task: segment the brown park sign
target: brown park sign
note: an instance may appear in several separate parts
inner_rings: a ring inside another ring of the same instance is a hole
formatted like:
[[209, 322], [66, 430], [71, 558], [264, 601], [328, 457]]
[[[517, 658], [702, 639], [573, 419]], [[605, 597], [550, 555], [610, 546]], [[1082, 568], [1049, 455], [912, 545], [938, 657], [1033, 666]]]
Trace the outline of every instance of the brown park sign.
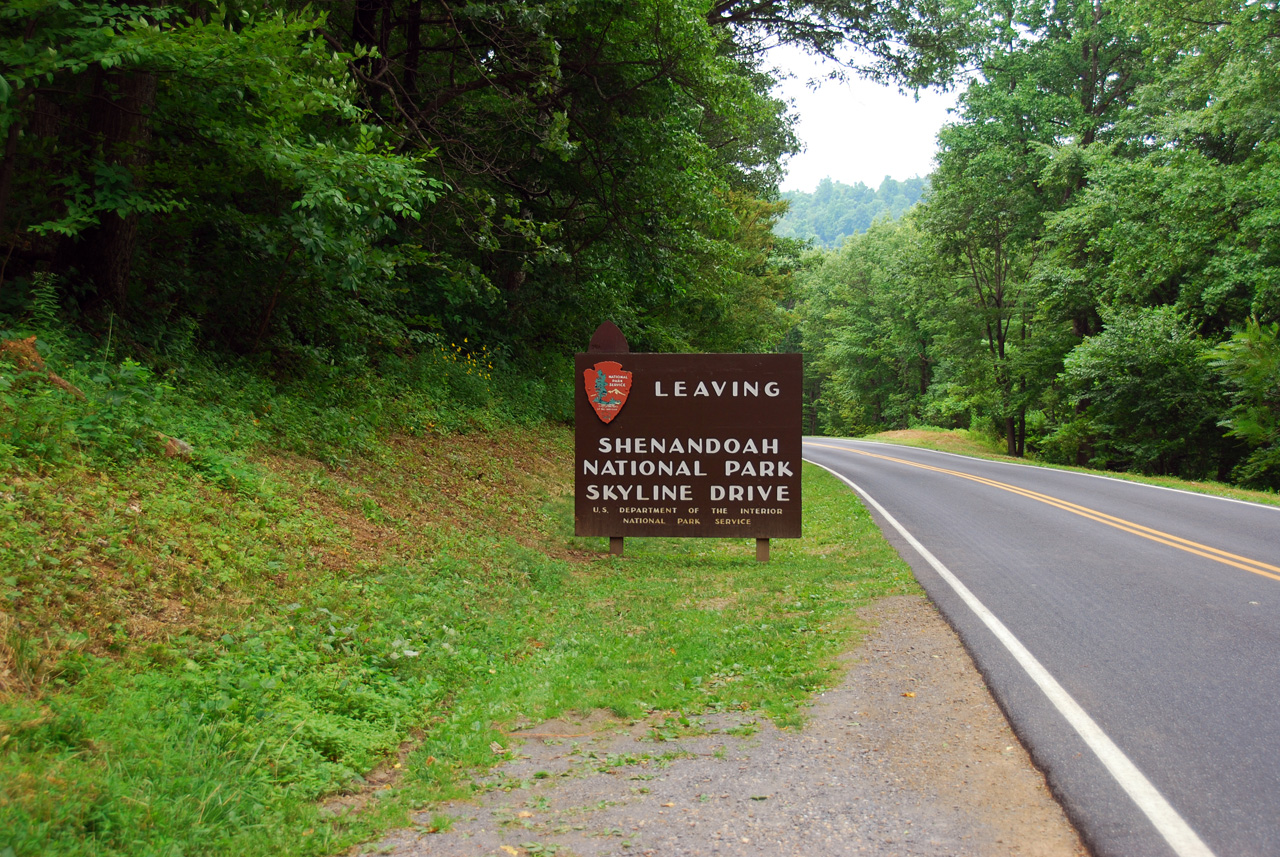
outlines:
[[[802, 363], [800, 354], [666, 354], [595, 351], [576, 355], [575, 532], [581, 536], [609, 536], [796, 538], [801, 536]], [[627, 347], [619, 335], [611, 347]]]

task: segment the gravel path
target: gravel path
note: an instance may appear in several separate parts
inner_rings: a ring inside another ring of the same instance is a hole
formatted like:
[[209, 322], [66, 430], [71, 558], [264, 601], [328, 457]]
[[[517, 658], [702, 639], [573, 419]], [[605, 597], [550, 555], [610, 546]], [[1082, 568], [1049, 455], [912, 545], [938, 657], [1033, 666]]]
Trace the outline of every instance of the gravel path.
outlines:
[[[558, 857], [740, 855], [1030, 855], [1050, 857], [1088, 853], [1005, 721], [955, 634], [924, 597], [887, 598], [861, 614], [874, 627], [861, 646], [846, 655], [848, 671], [840, 685], [815, 699], [809, 722], [802, 731], [779, 731], [769, 723], [726, 714], [697, 718], [703, 734], [661, 740], [652, 723], [625, 724], [600, 714], [533, 725], [512, 735], [517, 753], [485, 781], [491, 788], [477, 802], [453, 804], [419, 815], [417, 828], [398, 832], [367, 850], [399, 857], [464, 857], [554, 854]], [[446, 832], [428, 832], [440, 813], [456, 819]]]

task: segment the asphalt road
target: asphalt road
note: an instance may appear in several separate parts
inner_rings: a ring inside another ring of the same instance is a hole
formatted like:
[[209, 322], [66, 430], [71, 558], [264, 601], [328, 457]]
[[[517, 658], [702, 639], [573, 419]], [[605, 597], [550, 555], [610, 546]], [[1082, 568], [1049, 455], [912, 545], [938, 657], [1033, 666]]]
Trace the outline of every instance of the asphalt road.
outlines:
[[1100, 857], [1280, 855], [1280, 509], [1075, 473], [861, 441], [808, 438], [803, 449], [806, 459], [835, 471], [857, 487], [928, 593], [959, 634], [1018, 734], [1090, 848]]

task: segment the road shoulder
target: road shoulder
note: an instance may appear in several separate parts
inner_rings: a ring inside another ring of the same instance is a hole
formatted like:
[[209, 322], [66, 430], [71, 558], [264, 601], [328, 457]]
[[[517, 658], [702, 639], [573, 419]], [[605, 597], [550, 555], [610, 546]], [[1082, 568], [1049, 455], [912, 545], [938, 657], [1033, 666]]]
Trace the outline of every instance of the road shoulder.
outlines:
[[844, 656], [845, 674], [837, 686], [816, 698], [803, 731], [783, 731], [743, 714], [717, 714], [693, 720], [694, 736], [668, 718], [624, 724], [599, 713], [527, 726], [511, 735], [512, 758], [486, 779], [482, 798], [420, 813], [416, 828], [397, 832], [376, 846], [377, 853], [400, 855], [598, 855], [631, 854], [686, 855], [874, 854], [881, 855], [1082, 855], [1088, 853], [1005, 720], [959, 640], [927, 598], [906, 596], [884, 599], [859, 613], [872, 626], [863, 643]]

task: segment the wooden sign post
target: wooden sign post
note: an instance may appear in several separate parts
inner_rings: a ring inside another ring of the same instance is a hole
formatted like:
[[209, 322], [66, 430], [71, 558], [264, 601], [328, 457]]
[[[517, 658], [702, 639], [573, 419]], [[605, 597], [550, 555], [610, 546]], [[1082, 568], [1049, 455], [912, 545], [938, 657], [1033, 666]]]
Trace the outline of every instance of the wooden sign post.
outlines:
[[575, 534], [610, 538], [610, 553], [621, 555], [625, 536], [755, 538], [757, 560], [768, 561], [770, 538], [798, 538], [801, 534], [802, 367], [800, 354], [675, 354], [629, 353], [624, 335], [608, 322], [593, 335], [590, 351], [575, 358]]

